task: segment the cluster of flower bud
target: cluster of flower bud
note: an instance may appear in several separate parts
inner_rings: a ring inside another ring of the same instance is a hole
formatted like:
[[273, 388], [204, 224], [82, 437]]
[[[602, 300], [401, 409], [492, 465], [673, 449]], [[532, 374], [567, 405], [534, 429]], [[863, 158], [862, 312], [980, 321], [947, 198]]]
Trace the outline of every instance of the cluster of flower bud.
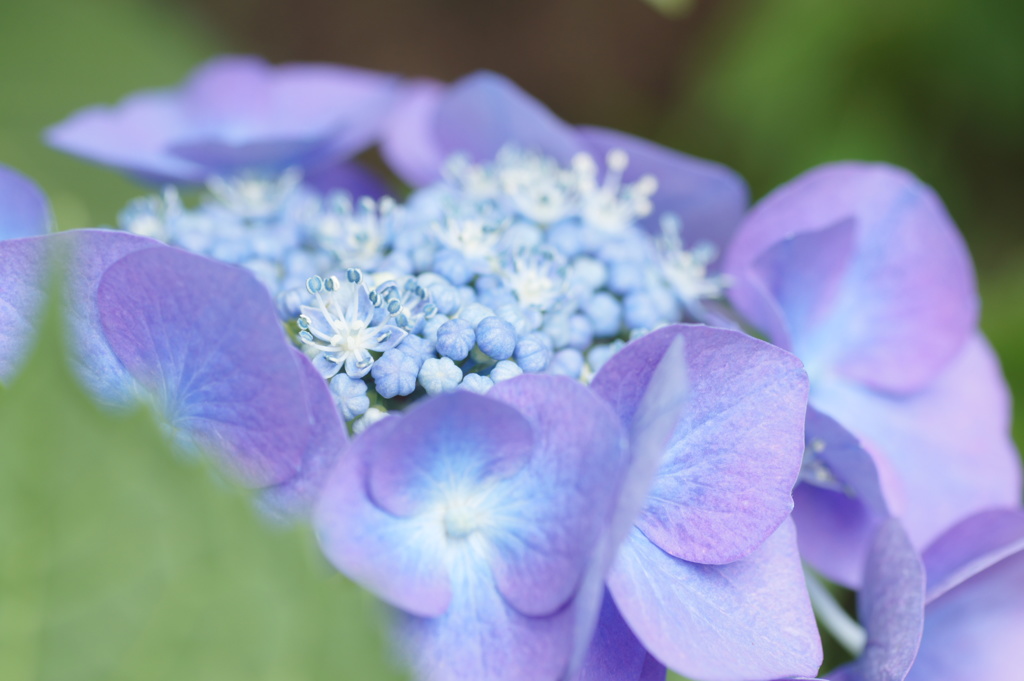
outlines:
[[389, 199], [353, 201], [342, 192], [323, 196], [303, 186], [294, 172], [271, 178], [252, 176], [214, 180], [196, 209], [187, 209], [172, 188], [161, 197], [136, 200], [121, 215], [122, 228], [250, 268], [276, 297], [283, 318], [297, 321], [297, 338], [329, 384], [346, 421], [389, 410], [420, 394], [437, 394], [461, 388], [481, 392], [522, 372], [548, 372], [586, 380], [629, 338], [687, 317], [701, 321], [704, 300], [720, 298], [725, 282], [707, 271], [717, 253], [703, 245], [686, 250], [677, 217], [662, 215], [662, 234], [653, 235], [640, 224], [651, 212], [657, 181], [647, 175], [630, 184], [621, 179], [629, 159], [619, 150], [607, 154], [603, 179], [594, 158], [580, 153], [566, 169], [549, 157], [507, 146], [492, 163], [475, 164], [458, 155], [447, 162], [441, 182], [413, 193], [402, 207]]

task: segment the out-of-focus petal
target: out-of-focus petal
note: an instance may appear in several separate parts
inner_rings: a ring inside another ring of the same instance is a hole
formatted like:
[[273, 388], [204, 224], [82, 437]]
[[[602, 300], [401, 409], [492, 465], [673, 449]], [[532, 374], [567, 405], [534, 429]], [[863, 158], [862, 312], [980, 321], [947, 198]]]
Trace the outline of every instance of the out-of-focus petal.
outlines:
[[423, 186], [440, 179], [443, 165], [448, 154], [441, 146], [434, 129], [437, 110], [447, 87], [444, 83], [420, 78], [405, 85], [397, 102], [385, 125], [380, 146], [381, 154], [391, 169], [403, 180], [412, 186]]
[[644, 647], [671, 669], [684, 675], [709, 681], [740, 681], [815, 674], [822, 659], [820, 639], [806, 590], [792, 522], [787, 520], [760, 548], [742, 560], [725, 565], [700, 565], [676, 559], [658, 548], [638, 530], [634, 530], [623, 546], [609, 578], [609, 587], [621, 614]]
[[0, 165], [0, 240], [41, 235], [50, 231], [52, 222], [48, 201], [43, 193], [36, 184], [23, 175], [4, 165]]
[[38, 320], [47, 298], [47, 289], [50, 282], [50, 248], [52, 244], [48, 236], [0, 241], [0, 282], [4, 283], [0, 291], [0, 384], [12, 381], [25, 361], [36, 339]]
[[266, 290], [246, 271], [171, 248], [144, 248], [119, 258], [100, 277], [95, 304], [104, 339], [121, 365], [147, 391], [170, 426], [220, 458], [226, 467], [252, 487], [284, 482], [298, 471], [309, 440], [308, 414], [301, 373]]
[[[658, 546], [677, 558], [704, 563], [728, 563], [748, 554], [769, 536], [792, 511], [791, 491], [799, 473], [804, 446], [807, 379], [799, 361], [789, 353], [738, 332], [699, 326], [674, 325], [654, 332], [631, 344], [631, 352], [621, 352], [609, 361], [592, 383], [595, 390], [610, 399], [626, 426], [630, 426], [640, 390], [612, 395], [608, 387], [636, 383], [641, 389], [673, 338], [680, 336], [685, 340], [685, 353], [691, 393], [688, 407], [676, 427], [637, 525]], [[764, 417], [769, 408], [772, 418]]]
[[916, 547], [922, 548], [960, 519], [987, 508], [1018, 505], [1021, 494], [1021, 464], [1009, 432], [1010, 409], [1008, 391], [995, 355], [985, 339], [977, 334], [929, 389], [910, 397], [891, 397], [841, 381], [819, 381], [812, 389], [811, 401], [815, 408], [831, 416], [858, 437], [880, 467], [884, 464], [892, 468], [891, 475], [880, 469], [883, 490], [891, 511], [901, 519]]
[[389, 188], [380, 176], [361, 164], [354, 162], [350, 162], [317, 170], [304, 176], [303, 183], [325, 195], [333, 191], [345, 191], [354, 197], [369, 196], [376, 199], [389, 193]]
[[[726, 269], [738, 282], [731, 296], [741, 312], [754, 319], [758, 313], [758, 298], [746, 281], [759, 258], [774, 245], [793, 236], [853, 219], [858, 227], [856, 252], [827, 319], [822, 320], [808, 341], [793, 339], [793, 344], [810, 367], [822, 361], [847, 378], [879, 389], [907, 393], [923, 388], [957, 355], [978, 321], [978, 298], [969, 253], [951, 218], [934, 192], [906, 171], [885, 165], [846, 162], [821, 166], [783, 186], [754, 207], [736, 235], [728, 255]], [[815, 356], [805, 356], [800, 344], [806, 343]]]
[[603, 162], [606, 152], [619, 148], [629, 155], [629, 164], [624, 174], [624, 181], [632, 182], [649, 173], [658, 180], [658, 189], [653, 198], [655, 210], [644, 222], [645, 228], [654, 233], [660, 233], [659, 216], [665, 212], [676, 213], [682, 220], [684, 240], [690, 245], [702, 241], [712, 242], [723, 251], [740, 222], [749, 202], [749, 193], [745, 180], [737, 173], [724, 165], [692, 156], [626, 133], [606, 128], [583, 126], [579, 132], [598, 161]]
[[575, 129], [557, 117], [545, 106], [506, 77], [489, 71], [478, 71], [463, 78], [451, 85], [437, 106], [434, 128], [439, 148], [443, 149], [446, 156], [457, 152], [466, 153], [472, 161], [488, 161], [494, 159], [501, 147], [510, 143], [551, 156], [564, 165], [570, 162], [574, 154], [586, 149]]

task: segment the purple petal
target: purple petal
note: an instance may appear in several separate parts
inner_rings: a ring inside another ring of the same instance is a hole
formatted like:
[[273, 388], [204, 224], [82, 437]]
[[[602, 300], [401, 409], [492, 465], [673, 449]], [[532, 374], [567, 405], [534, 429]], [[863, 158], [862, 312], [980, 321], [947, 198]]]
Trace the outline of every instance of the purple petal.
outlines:
[[[748, 554], [776, 529], [792, 509], [791, 491], [799, 473], [803, 451], [807, 382], [800, 362], [789, 353], [738, 332], [698, 326], [675, 325], [656, 331], [633, 343], [631, 352], [620, 352], [607, 363], [592, 383], [594, 390], [610, 399], [625, 424], [631, 428], [638, 394], [670, 342], [679, 335], [685, 340], [686, 360], [691, 392], [690, 406], [677, 425], [637, 526], [657, 545], [675, 557], [705, 563], [728, 563]], [[638, 387], [631, 391], [614, 387], [632, 384]], [[764, 418], [769, 408], [773, 418]]]
[[49, 249], [54, 245], [50, 237], [31, 238], [0, 241], [0, 279], [3, 283], [0, 293], [0, 384], [12, 381], [34, 345], [38, 331], [37, 324], [47, 297], [47, 291], [49, 283]]
[[634, 530], [622, 548], [607, 584], [627, 624], [647, 650], [671, 669], [690, 677], [720, 681], [741, 681], [792, 676], [812, 676], [822, 660], [820, 641], [804, 583], [793, 524], [787, 520], [760, 548], [742, 560], [725, 565], [699, 565], [674, 558], [649, 541], [640, 530]]
[[[1019, 540], [1012, 544], [1017, 551], [1002, 551], [1002, 558], [929, 602], [926, 609], [923, 639], [916, 660], [907, 681], [973, 681], [977, 679], [1011, 679], [1020, 675], [1020, 644], [1024, 630], [1024, 549]], [[992, 541], [988, 539], [978, 540], [971, 537], [963, 548], [984, 548], [987, 552], [979, 557], [983, 563], [990, 563]], [[1008, 522], [990, 515], [989, 520], [998, 526], [993, 535], [1006, 535]], [[966, 538], [965, 533], [955, 531], [959, 536], [956, 542]], [[974, 529], [982, 533], [984, 529], [974, 522]], [[945, 543], [945, 537], [937, 545]]]
[[957, 524], [927, 548], [923, 555], [928, 577], [928, 601], [934, 600], [946, 592], [1007, 557], [1024, 549], [1024, 513], [1017, 509], [999, 509], [979, 513]]
[[380, 152], [392, 171], [412, 186], [424, 186], [440, 179], [442, 167], [448, 154], [441, 146], [434, 129], [438, 106], [447, 88], [444, 83], [420, 78], [406, 85], [387, 122], [381, 139]]
[[[495, 540], [500, 557], [491, 563], [497, 588], [507, 601], [524, 615], [549, 615], [567, 602], [578, 589], [600, 541], [616, 514], [622, 482], [628, 471], [629, 457], [622, 429], [613, 411], [586, 387], [566, 377], [543, 375], [525, 375], [497, 384], [487, 395], [513, 407], [529, 422], [535, 434], [535, 447], [527, 467], [501, 490], [493, 492], [502, 497], [506, 525]], [[595, 597], [595, 612], [600, 599]]]
[[300, 371], [266, 290], [248, 272], [175, 249], [145, 248], [122, 257], [103, 272], [96, 295], [96, 306], [104, 337], [114, 355], [137, 382], [149, 392], [171, 427], [222, 458], [227, 467], [249, 485], [260, 487], [290, 479], [300, 467], [309, 439], [309, 421]]
[[502, 146], [512, 142], [525, 148], [542, 152], [567, 165], [574, 154], [585, 149], [583, 143], [575, 129], [557, 117], [545, 106], [506, 77], [487, 71], [477, 71], [452, 84], [438, 104], [433, 129], [437, 137], [439, 147], [447, 156], [456, 152], [466, 153], [471, 160], [479, 162], [492, 160]]
[[355, 162], [351, 162], [321, 169], [306, 175], [303, 180], [304, 184], [325, 195], [333, 191], [345, 191], [354, 197], [369, 196], [376, 199], [389, 193], [389, 189], [382, 178], [368, 168]]
[[306, 356], [296, 349], [293, 354], [299, 366], [309, 415], [309, 426], [312, 437], [302, 457], [301, 467], [293, 477], [260, 492], [260, 505], [267, 514], [281, 522], [308, 516], [319, 493], [334, 463], [345, 451], [348, 445], [348, 435], [326, 383]]
[[442, 680], [453, 679], [486, 679], [490, 681], [521, 681], [525, 679], [558, 679], [564, 672], [571, 648], [572, 623], [571, 608], [547, 617], [535, 618], [522, 615], [501, 598], [488, 574], [458, 563], [453, 568], [452, 580], [460, 587], [453, 593], [450, 608], [440, 617], [422, 618], [396, 612], [398, 641], [411, 662], [417, 678]]
[[[876, 468], [869, 454], [863, 450], [857, 440], [833, 420], [813, 409], [808, 409], [806, 428], [808, 453], [805, 457], [805, 473], [794, 491], [795, 506], [793, 516], [797, 526], [801, 556], [818, 571], [831, 580], [851, 588], [860, 588], [864, 567], [872, 543], [881, 524], [889, 515]], [[812, 466], [808, 470], [807, 456], [813, 457]], [[815, 479], [815, 471], [826, 478], [820, 481]]]
[[[0, 163], [0, 240], [41, 235], [50, 231], [52, 221], [47, 199], [38, 186], [26, 177], [5, 166]], [[4, 278], [5, 285], [12, 280]]]
[[660, 233], [659, 218], [663, 212], [672, 212], [682, 218], [683, 237], [689, 245], [702, 241], [708, 241], [724, 249], [741, 220], [749, 202], [749, 194], [746, 183], [739, 174], [723, 165], [688, 155], [629, 134], [605, 128], [593, 127], [581, 127], [580, 133], [590, 152], [601, 162], [607, 152], [613, 149], [620, 149], [628, 153], [630, 162], [624, 174], [624, 181], [631, 182], [646, 174], [654, 175], [658, 181], [658, 189], [653, 198], [655, 209], [653, 214], [644, 221], [645, 228], [654, 233]]
[[978, 302], [973, 270], [964, 241], [935, 193], [907, 172], [890, 166], [847, 162], [823, 166], [809, 172], [775, 191], [753, 209], [730, 247], [726, 268], [738, 282], [731, 295], [739, 310], [752, 319], [761, 316], [758, 294], [750, 285], [751, 269], [770, 247], [796, 235], [855, 219], [857, 227], [857, 251], [831, 310], [832, 314], [820, 323], [810, 339], [792, 339], [794, 348], [810, 342], [816, 357], [803, 357], [810, 367], [822, 361], [850, 379], [889, 391], [910, 392], [922, 388], [954, 358], [978, 321]]
[[599, 623], [582, 669], [574, 681], [664, 681], [667, 669], [648, 653], [624, 621], [610, 594], [606, 594], [601, 607]]
[[897, 520], [888, 520], [880, 529], [872, 547], [865, 574], [865, 588], [858, 594], [858, 616], [868, 633], [867, 645], [861, 656], [854, 664], [857, 674], [866, 681], [902, 681], [913, 663], [921, 641], [924, 618], [924, 598], [925, 578], [923, 564]]
[[885, 496], [892, 512], [901, 519], [916, 547], [923, 547], [960, 519], [989, 507], [1018, 505], [1021, 494], [1020, 460], [1009, 434], [1010, 409], [1008, 392], [994, 353], [982, 336], [977, 335], [929, 389], [911, 397], [890, 397], [842, 382], [820, 382], [814, 386], [811, 400], [816, 409], [828, 414], [857, 436], [878, 467]]
[[378, 507], [368, 496], [366, 479], [381, 442], [394, 440], [392, 432], [401, 429], [406, 416], [390, 416], [354, 439], [344, 456], [340, 457], [324, 485], [314, 512], [314, 523], [321, 548], [329, 560], [343, 573], [393, 605], [409, 612], [426, 617], [440, 616], [448, 610], [452, 595], [452, 588], [444, 553], [445, 541], [443, 524], [426, 522], [421, 518], [400, 518]]
[[506, 479], [520, 471], [530, 458], [535, 442], [531, 424], [513, 409], [496, 400], [459, 390], [420, 402], [405, 412], [399, 425], [365, 433], [360, 440], [372, 440], [375, 453], [369, 463], [368, 492], [374, 502], [387, 512], [400, 516], [412, 516], [438, 501], [438, 496], [455, 490]]

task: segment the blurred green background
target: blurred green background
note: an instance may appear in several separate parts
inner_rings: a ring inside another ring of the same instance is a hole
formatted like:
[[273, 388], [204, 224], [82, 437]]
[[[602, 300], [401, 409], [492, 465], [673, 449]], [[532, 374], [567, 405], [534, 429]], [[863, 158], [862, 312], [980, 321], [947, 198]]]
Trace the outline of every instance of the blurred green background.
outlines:
[[[62, 228], [110, 224], [125, 201], [142, 190], [123, 177], [48, 150], [39, 141], [42, 129], [87, 104], [114, 101], [134, 89], [174, 84], [203, 59], [222, 52], [255, 52], [277, 61], [307, 59], [339, 61], [412, 75], [452, 78], [481, 67], [505, 72], [571, 122], [611, 125], [729, 164], [749, 179], [755, 198], [817, 163], [844, 158], [883, 160], [906, 166], [937, 188], [972, 246], [984, 299], [983, 326], [997, 348], [1014, 391], [1024, 395], [1024, 189], [1024, 4], [999, 0], [851, 0], [825, 3], [818, 0], [493, 0], [375, 0], [369, 3], [320, 0], [0, 0], [0, 161], [33, 176], [48, 192]], [[0, 394], [0, 432], [7, 444], [21, 437], [17, 456], [0, 458], [0, 677], [3, 681], [105, 679], [391, 679], [376, 629], [352, 626], [379, 615], [363, 596], [322, 565], [305, 533], [266, 529], [253, 519], [246, 504], [165, 452], [144, 416], [119, 420], [93, 412], [53, 358], [59, 351], [50, 339], [20, 383]], [[1024, 415], [1018, 406], [1015, 434], [1022, 443]]]

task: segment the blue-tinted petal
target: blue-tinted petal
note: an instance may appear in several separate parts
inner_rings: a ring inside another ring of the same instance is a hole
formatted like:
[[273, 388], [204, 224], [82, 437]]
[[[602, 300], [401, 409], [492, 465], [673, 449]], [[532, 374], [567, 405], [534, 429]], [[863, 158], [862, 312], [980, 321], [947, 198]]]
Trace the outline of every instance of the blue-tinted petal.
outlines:
[[727, 681], [814, 675], [821, 663], [822, 653], [818, 632], [805, 587], [792, 523], [787, 520], [762, 546], [742, 560], [725, 565], [700, 565], [673, 558], [652, 543], [636, 528], [624, 544], [607, 582], [619, 611], [644, 647], [671, 669], [689, 677]]
[[[52, 223], [48, 203], [44, 194], [33, 182], [26, 177], [5, 166], [0, 165], [0, 240], [41, 235], [49, 231]], [[4, 278], [5, 283], [11, 280]]]
[[0, 241], [0, 282], [4, 283], [0, 291], [0, 383], [7, 383], [13, 380], [30, 351], [36, 338], [38, 320], [47, 297], [50, 267], [50, 249], [54, 244], [48, 236]]
[[389, 167], [404, 181], [414, 186], [424, 186], [439, 179], [448, 151], [442, 148], [434, 129], [437, 108], [447, 88], [445, 84], [432, 80], [420, 79], [408, 83], [404, 88], [385, 127], [381, 141], [380, 150]]
[[283, 482], [298, 472], [310, 437], [302, 374], [266, 290], [247, 271], [171, 248], [147, 248], [125, 255], [109, 266], [98, 283], [95, 306], [104, 341], [127, 372], [148, 392], [163, 416], [175, 430], [221, 458], [225, 465], [250, 486], [263, 486]]
[[675, 337], [683, 336], [691, 392], [689, 406], [676, 426], [637, 526], [657, 545], [674, 556], [703, 563], [728, 563], [750, 553], [774, 531], [792, 509], [791, 492], [799, 472], [804, 446], [807, 380], [799, 361], [787, 352], [737, 332], [698, 326], [674, 325], [654, 332], [634, 342], [608, 362], [591, 385], [610, 400], [625, 424], [630, 425], [646, 378]]
[[623, 619], [610, 594], [606, 593], [601, 609], [599, 622], [582, 668], [574, 681], [665, 681], [666, 668], [659, 662], [642, 646]]
[[328, 476], [314, 511], [314, 523], [321, 548], [330, 561], [342, 572], [396, 607], [426, 617], [441, 616], [448, 608], [452, 595], [452, 587], [444, 551], [446, 543], [443, 524], [429, 517], [397, 517], [375, 504], [368, 495], [367, 478], [378, 448], [399, 440], [392, 431], [400, 430], [405, 416], [392, 416], [376, 424], [356, 438]]

